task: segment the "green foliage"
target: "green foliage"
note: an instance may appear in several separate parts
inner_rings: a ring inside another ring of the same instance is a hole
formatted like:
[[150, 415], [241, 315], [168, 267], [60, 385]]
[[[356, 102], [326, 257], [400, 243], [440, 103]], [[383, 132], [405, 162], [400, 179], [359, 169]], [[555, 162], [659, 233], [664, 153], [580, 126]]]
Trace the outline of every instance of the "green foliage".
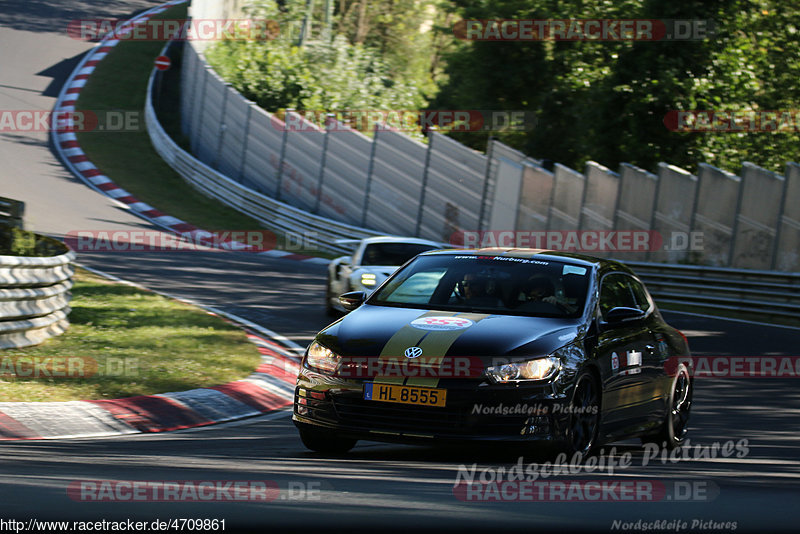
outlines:
[[49, 237], [43, 236], [12, 226], [0, 223], [0, 255], [4, 255], [28, 257], [41, 257], [54, 256], [66, 253], [67, 249], [63, 244]]
[[402, 80], [390, 80], [385, 66], [375, 52], [362, 45], [350, 45], [343, 36], [337, 36], [331, 43], [311, 42], [301, 49], [286, 41], [259, 42], [249, 41], [227, 41], [219, 44], [207, 53], [207, 58], [223, 77], [249, 98], [268, 110], [287, 108], [310, 110], [332, 109], [389, 109], [393, 107], [410, 108], [421, 105], [423, 100], [418, 90]]
[[231, 40], [220, 42], [206, 52], [207, 59], [227, 81], [263, 108], [272, 111], [287, 108], [306, 110], [320, 110], [419, 109], [425, 105], [425, 91], [435, 89], [429, 69], [429, 53], [424, 46], [429, 40], [420, 30], [428, 3], [405, 0], [398, 2], [394, 9], [376, 11], [374, 6], [365, 4], [369, 11], [362, 16], [361, 25], [349, 23], [354, 16], [357, 20], [361, 0], [349, 4], [343, 2], [344, 12], [337, 15], [331, 26], [336, 35], [328, 34], [320, 28], [319, 13], [314, 14], [309, 36], [302, 47], [297, 46], [301, 19], [305, 12], [305, 1], [289, 0], [282, 11], [272, 0], [261, 0], [250, 7], [249, 14], [255, 18], [268, 18], [277, 21], [281, 29], [280, 37], [271, 41]]
[[[448, 77], [432, 106], [441, 109], [498, 109], [535, 111], [539, 121], [534, 131], [499, 134], [499, 139], [535, 157], [551, 159], [580, 169], [590, 158], [613, 168], [624, 160], [652, 170], [661, 160], [693, 170], [699, 161], [736, 171], [744, 159], [781, 173], [786, 161], [800, 159], [800, 135], [796, 132], [672, 132], [663, 123], [665, 115], [672, 110], [794, 110], [798, 108], [800, 59], [800, 8], [773, 0], [679, 0], [672, 2], [649, 0], [563, 2], [555, 0], [456, 0], [450, 9], [465, 19], [555, 19], [578, 18], [710, 19], [716, 22], [716, 34], [705, 40], [645, 42], [466, 42], [448, 57]], [[486, 134], [452, 134], [477, 149], [486, 148]]]

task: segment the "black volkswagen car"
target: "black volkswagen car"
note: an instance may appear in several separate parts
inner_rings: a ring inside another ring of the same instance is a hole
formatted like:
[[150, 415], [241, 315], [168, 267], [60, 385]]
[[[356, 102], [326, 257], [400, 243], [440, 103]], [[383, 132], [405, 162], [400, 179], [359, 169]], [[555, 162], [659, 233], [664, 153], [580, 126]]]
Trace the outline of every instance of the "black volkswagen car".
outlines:
[[306, 351], [296, 385], [293, 418], [305, 446], [320, 452], [347, 452], [359, 439], [413, 443], [477, 440], [555, 443], [569, 453], [587, 453], [599, 444], [634, 437], [675, 447], [684, 442], [692, 399], [689, 348], [684, 334], [666, 324], [642, 282], [624, 264], [571, 253], [523, 249], [481, 249], [426, 252], [409, 261], [368, 297], [359, 291], [342, 295], [341, 303], [352, 312], [319, 332]]

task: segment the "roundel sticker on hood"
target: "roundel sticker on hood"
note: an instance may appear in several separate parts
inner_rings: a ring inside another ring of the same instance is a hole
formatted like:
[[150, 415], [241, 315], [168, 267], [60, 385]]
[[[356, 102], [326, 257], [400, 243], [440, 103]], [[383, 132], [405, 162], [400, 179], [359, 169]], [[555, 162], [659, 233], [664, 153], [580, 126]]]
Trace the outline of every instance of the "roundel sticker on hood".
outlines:
[[415, 328], [423, 330], [442, 331], [448, 331], [466, 329], [475, 323], [471, 320], [463, 317], [441, 316], [422, 317], [414, 320], [409, 324]]

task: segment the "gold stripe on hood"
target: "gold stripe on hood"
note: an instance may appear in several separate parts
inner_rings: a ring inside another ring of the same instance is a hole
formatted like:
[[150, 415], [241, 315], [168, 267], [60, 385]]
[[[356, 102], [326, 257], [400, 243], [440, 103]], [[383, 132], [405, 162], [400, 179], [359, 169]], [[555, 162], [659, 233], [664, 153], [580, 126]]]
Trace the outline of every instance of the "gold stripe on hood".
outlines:
[[[399, 330], [391, 337], [382, 350], [379, 360], [383, 362], [395, 362], [400, 368], [405, 361], [404, 352], [409, 347], [417, 346], [421, 348], [423, 353], [420, 359], [423, 365], [435, 368], [439, 371], [446, 354], [455, 341], [469, 329], [470, 327], [443, 331], [421, 329], [408, 324]], [[425, 387], [437, 387], [441, 377], [433, 376], [399, 377], [395, 376], [375, 376], [375, 382], [394, 384], [402, 384]], [[456, 317], [468, 319], [476, 323], [490, 315], [490, 314], [435, 311], [428, 311], [413, 320], [429, 317]]]

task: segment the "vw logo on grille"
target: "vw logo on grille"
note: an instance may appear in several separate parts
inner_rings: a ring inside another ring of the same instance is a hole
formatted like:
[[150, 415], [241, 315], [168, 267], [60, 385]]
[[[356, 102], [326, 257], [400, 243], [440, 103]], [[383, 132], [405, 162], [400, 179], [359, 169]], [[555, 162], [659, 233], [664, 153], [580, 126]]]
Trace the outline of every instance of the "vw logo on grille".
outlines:
[[419, 347], [413, 346], [415, 347], [410, 347], [405, 350], [404, 353], [405, 356], [410, 359], [421, 357], [423, 350]]

